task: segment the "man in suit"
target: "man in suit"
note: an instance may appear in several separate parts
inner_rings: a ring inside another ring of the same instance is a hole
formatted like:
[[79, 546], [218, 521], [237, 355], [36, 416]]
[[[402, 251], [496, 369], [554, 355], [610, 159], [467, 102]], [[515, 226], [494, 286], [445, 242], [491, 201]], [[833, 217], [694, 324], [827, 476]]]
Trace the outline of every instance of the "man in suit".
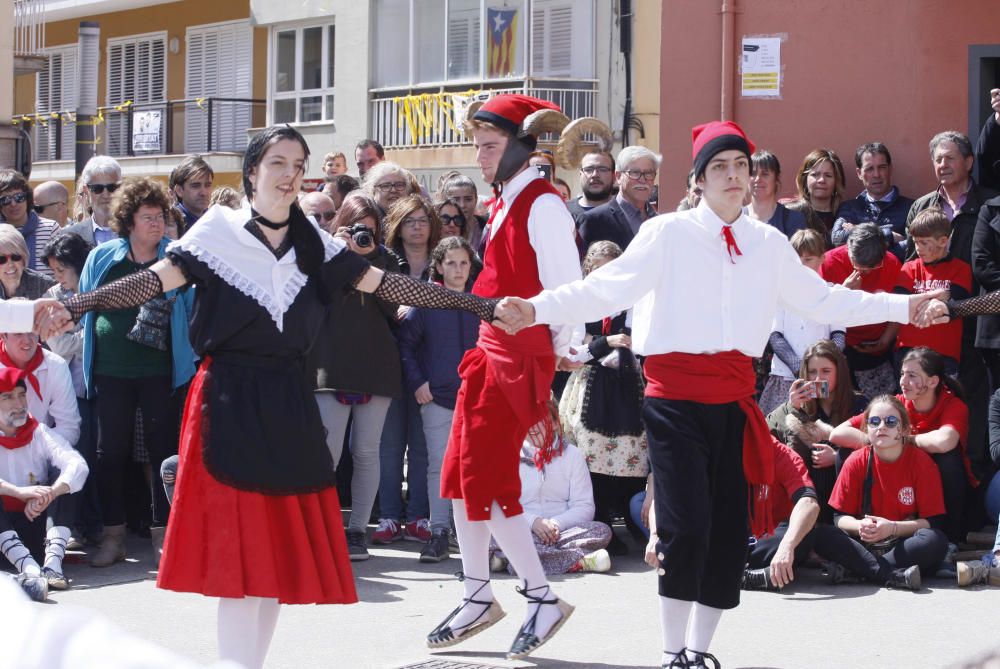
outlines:
[[620, 192], [607, 203], [582, 214], [579, 220], [579, 232], [585, 250], [594, 242], [605, 240], [613, 241], [624, 250], [638, 232], [641, 223], [657, 214], [649, 203], [661, 158], [647, 148], [639, 146], [630, 146], [622, 149], [617, 158], [615, 176]]
[[110, 227], [113, 193], [120, 187], [122, 179], [122, 170], [120, 164], [110, 156], [99, 155], [93, 157], [87, 162], [81, 175], [88, 204], [93, 213], [86, 219], [62, 229], [60, 234], [75, 233], [94, 246], [119, 237]]

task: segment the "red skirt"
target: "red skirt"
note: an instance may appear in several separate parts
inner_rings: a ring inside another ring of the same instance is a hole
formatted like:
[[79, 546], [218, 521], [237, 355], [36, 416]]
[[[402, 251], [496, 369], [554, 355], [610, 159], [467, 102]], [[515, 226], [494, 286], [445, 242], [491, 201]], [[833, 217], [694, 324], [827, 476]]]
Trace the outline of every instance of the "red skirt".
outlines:
[[337, 492], [333, 487], [317, 493], [290, 495], [267, 495], [226, 486], [212, 477], [203, 464], [201, 425], [206, 362], [193, 380], [185, 408], [176, 485], [157, 581], [158, 587], [181, 592], [194, 592], [216, 597], [239, 598], [247, 596], [277, 599], [284, 604], [343, 604], [357, 602]]

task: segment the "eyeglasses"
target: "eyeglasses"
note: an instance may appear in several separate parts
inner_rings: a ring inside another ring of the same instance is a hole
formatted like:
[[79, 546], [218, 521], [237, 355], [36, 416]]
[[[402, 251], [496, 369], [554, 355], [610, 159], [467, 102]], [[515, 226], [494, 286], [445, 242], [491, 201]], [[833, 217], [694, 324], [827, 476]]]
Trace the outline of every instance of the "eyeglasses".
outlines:
[[65, 205], [65, 202], [57, 201], [58, 202], [53, 202], [45, 204], [35, 204], [33, 207], [36, 213], [43, 213], [46, 208], [57, 205]]
[[122, 185], [119, 183], [112, 183], [108, 184], [87, 184], [87, 189], [93, 194], [101, 194], [106, 190], [109, 194], [113, 193]]
[[5, 265], [9, 260], [13, 262], [19, 262], [23, 261], [24, 257], [19, 254], [12, 254], [8, 255], [0, 255], [0, 266]]
[[898, 427], [900, 423], [900, 419], [896, 416], [888, 416], [883, 419], [878, 416], [870, 416], [868, 419], [868, 425], [873, 428], [877, 428], [884, 422], [885, 426], [890, 429]]
[[391, 190], [401, 192], [405, 191], [408, 186], [408, 183], [404, 181], [399, 182], [383, 183], [376, 184], [375, 187], [379, 192], [385, 193]]
[[464, 230], [465, 224], [465, 220], [463, 216], [459, 215], [447, 215], [441, 214], [440, 217], [442, 224], [447, 225], [452, 225], [457, 227]]
[[315, 216], [322, 218], [324, 221], [329, 222], [335, 218], [336, 214], [336, 210], [329, 210], [325, 211], [320, 211], [314, 212]]
[[587, 176], [592, 176], [595, 174], [599, 174], [603, 176], [607, 175], [611, 173], [612, 169], [604, 166], [590, 166], [586, 167], [581, 167], [580, 171]]
[[421, 218], [412, 218], [408, 217], [402, 220], [402, 225], [412, 228], [421, 227], [430, 225], [430, 221], [427, 217]]
[[14, 194], [0, 197], [0, 207], [6, 207], [15, 203], [19, 204], [24, 203], [27, 199], [27, 194], [23, 192], [19, 192]]
[[642, 180], [654, 181], [657, 175], [657, 170], [649, 170], [647, 171], [630, 169], [622, 171], [631, 179], [636, 180], [644, 179]]

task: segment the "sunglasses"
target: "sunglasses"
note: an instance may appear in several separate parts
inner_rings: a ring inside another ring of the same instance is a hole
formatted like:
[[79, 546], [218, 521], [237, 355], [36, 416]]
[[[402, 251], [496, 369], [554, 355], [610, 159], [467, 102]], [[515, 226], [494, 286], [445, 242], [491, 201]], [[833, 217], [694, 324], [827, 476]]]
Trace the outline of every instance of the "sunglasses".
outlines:
[[47, 204], [35, 204], [33, 208], [34, 208], [35, 212], [40, 214], [44, 212], [45, 209], [52, 206], [66, 204], [63, 202], [52, 202]]
[[333, 220], [336, 215], [336, 211], [332, 210], [326, 210], [328, 211], [315, 212], [315, 214], [318, 218], [322, 218], [324, 221], [329, 222]]
[[122, 185], [119, 183], [111, 183], [109, 184], [87, 184], [87, 187], [90, 192], [94, 194], [101, 194], [106, 190], [109, 194], [114, 192]]
[[9, 260], [15, 262], [20, 262], [24, 259], [22, 255], [18, 254], [12, 254], [8, 255], [0, 255], [0, 266], [5, 265]]
[[0, 207], [6, 207], [15, 203], [19, 204], [24, 203], [27, 199], [27, 194], [23, 192], [19, 192], [11, 195], [0, 197]]
[[873, 428], [877, 428], [884, 422], [885, 426], [890, 429], [898, 427], [900, 423], [900, 419], [895, 416], [888, 416], [883, 419], [878, 416], [870, 416], [868, 419], [868, 425]]
[[452, 216], [451, 215], [439, 215], [443, 225], [453, 225], [463, 230], [465, 225], [465, 220], [463, 216], [459, 215]]

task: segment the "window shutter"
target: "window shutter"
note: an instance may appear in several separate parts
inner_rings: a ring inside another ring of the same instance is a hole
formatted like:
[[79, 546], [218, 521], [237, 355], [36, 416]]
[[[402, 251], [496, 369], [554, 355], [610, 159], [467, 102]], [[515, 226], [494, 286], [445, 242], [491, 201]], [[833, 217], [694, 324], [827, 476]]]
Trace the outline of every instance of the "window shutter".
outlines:
[[573, 44], [573, 4], [564, 0], [537, 0], [533, 8], [532, 19], [532, 72], [535, 77], [555, 77], [572, 76]]
[[[186, 98], [212, 97], [250, 99], [252, 92], [252, 30], [246, 21], [190, 27], [187, 32]], [[213, 102], [212, 114], [213, 118], [212, 151], [239, 151], [246, 147], [246, 130], [251, 124], [251, 110], [248, 103]], [[189, 104], [185, 114], [185, 152], [207, 151], [207, 104], [200, 107]]]
[[448, 21], [448, 79], [458, 79], [478, 76], [480, 61], [480, 22], [478, 8], [472, 12], [455, 13]]

